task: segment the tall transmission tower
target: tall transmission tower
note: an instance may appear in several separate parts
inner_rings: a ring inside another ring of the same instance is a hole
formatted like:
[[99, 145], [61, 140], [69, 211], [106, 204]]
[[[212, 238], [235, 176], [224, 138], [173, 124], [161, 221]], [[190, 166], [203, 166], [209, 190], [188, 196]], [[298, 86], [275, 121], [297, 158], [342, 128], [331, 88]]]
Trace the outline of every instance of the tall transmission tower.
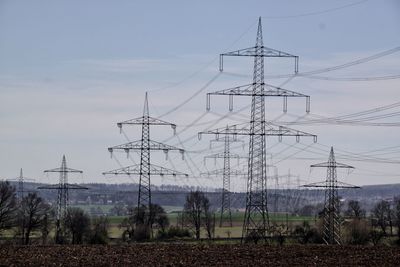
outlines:
[[89, 188], [73, 184], [68, 183], [68, 173], [83, 173], [83, 171], [69, 168], [67, 166], [66, 159], [65, 155], [63, 155], [61, 167], [47, 170], [43, 171], [46, 173], [60, 173], [59, 183], [56, 185], [42, 186], [37, 189], [42, 189], [57, 190], [58, 192], [57, 202], [56, 223], [56, 233], [55, 237], [56, 243], [62, 243], [65, 232], [65, 227], [64, 222], [68, 207], [69, 203], [69, 190], [86, 190]]
[[148, 98], [146, 91], [145, 97], [143, 113], [141, 117], [117, 123], [117, 125], [121, 132], [123, 125], [140, 125], [142, 129], [141, 140], [126, 143], [108, 148], [108, 151], [112, 154], [114, 150], [121, 150], [127, 153], [128, 157], [131, 150], [136, 150], [140, 151], [140, 164], [136, 164], [118, 169], [104, 172], [103, 175], [113, 174], [114, 175], [139, 175], [138, 207], [150, 207], [151, 203], [151, 176], [154, 175], [166, 176], [164, 175], [177, 176], [183, 176], [188, 177], [188, 174], [187, 174], [152, 164], [151, 163], [150, 158], [151, 154], [150, 151], [154, 150], [163, 151], [167, 156], [169, 151], [175, 150], [181, 153], [183, 158], [184, 154], [184, 150], [180, 148], [154, 141], [150, 139], [150, 126], [152, 125], [171, 126], [175, 135], [176, 128], [175, 124], [164, 121], [149, 116]]
[[[210, 110], [210, 95], [225, 95], [229, 96], [229, 110], [233, 110], [233, 96], [251, 96], [251, 105], [250, 126], [249, 128], [233, 126], [229, 126], [229, 134], [244, 135], [249, 135], [250, 139], [249, 144], [248, 176], [247, 183], [246, 208], [242, 234], [242, 240], [248, 241], [252, 240], [256, 242], [261, 239], [265, 239], [266, 235], [266, 230], [269, 224], [269, 220], [266, 199], [266, 135], [276, 135], [281, 140], [283, 136], [296, 136], [296, 140], [299, 140], [300, 136], [314, 136], [314, 142], [317, 136], [307, 133], [276, 125], [266, 121], [265, 114], [265, 97], [271, 96], [276, 97], [283, 97], [283, 111], [287, 112], [287, 97], [306, 97], [306, 111], [309, 112], [309, 96], [270, 85], [264, 83], [264, 57], [283, 58], [295, 58], [295, 74], [298, 70], [298, 57], [281, 51], [265, 47], [263, 43], [261, 20], [260, 17], [258, 24], [256, 43], [254, 47], [248, 48], [226, 53], [220, 55], [220, 71], [223, 71], [223, 56], [249, 56], [254, 58], [253, 82], [251, 84], [240, 86], [211, 93], [207, 93], [207, 110]], [[218, 129], [207, 132], [211, 133], [220, 134], [225, 130]]]
[[[224, 159], [223, 169], [219, 169], [204, 173], [201, 173], [201, 175], [205, 175], [212, 176], [210, 175], [221, 176], [222, 174], [223, 181], [221, 203], [220, 217], [220, 221], [219, 225], [221, 228], [226, 220], [228, 224], [231, 228], [232, 226], [231, 201], [231, 188], [230, 184], [231, 180], [231, 176], [243, 175], [244, 173], [238, 170], [231, 170], [231, 160], [232, 158], [236, 159], [245, 158], [230, 152], [230, 145], [235, 142], [238, 142], [236, 136], [232, 136], [227, 134], [221, 138], [217, 137], [210, 142], [224, 142], [224, 150], [222, 153], [218, 153], [206, 156], [205, 161], [207, 158], [220, 159]], [[200, 132], [200, 134], [204, 133], [207, 134], [206, 132]]]
[[327, 168], [327, 176], [325, 182], [320, 182], [303, 185], [303, 187], [321, 188], [325, 188], [325, 198], [323, 216], [323, 239], [325, 243], [333, 245], [335, 244], [340, 245], [341, 243], [340, 227], [339, 210], [339, 202], [338, 189], [351, 188], [361, 188], [353, 185], [338, 181], [337, 176], [337, 168], [341, 168], [354, 169], [354, 167], [352, 166], [336, 162], [333, 147], [331, 147], [328, 162], [311, 165], [311, 167], [322, 167]]

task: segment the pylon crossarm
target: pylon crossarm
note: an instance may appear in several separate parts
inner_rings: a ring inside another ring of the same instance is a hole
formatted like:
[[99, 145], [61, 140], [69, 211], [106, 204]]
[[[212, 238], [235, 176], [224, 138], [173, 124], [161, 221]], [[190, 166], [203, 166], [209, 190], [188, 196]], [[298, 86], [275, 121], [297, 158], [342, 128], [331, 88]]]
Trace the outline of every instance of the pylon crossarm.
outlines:
[[293, 129], [283, 126], [276, 125], [267, 122], [266, 125], [267, 130], [266, 128], [265, 134], [269, 136], [278, 136], [280, 141], [282, 136], [294, 136], [296, 137], [296, 141], [299, 141], [300, 136], [304, 136], [313, 137], [314, 141], [314, 143], [317, 142], [317, 137], [316, 135], [301, 131]]
[[[158, 175], [162, 176], [166, 175], [173, 176], [183, 176], [188, 177], [188, 174], [180, 172], [163, 167], [152, 164], [150, 164], [149, 174], [152, 175]], [[113, 170], [105, 172], [103, 172], [103, 175], [139, 175], [141, 174], [140, 169], [140, 164], [136, 164], [130, 166]]]
[[359, 189], [362, 187], [354, 185], [338, 181], [337, 184], [337, 188], [350, 188]]
[[[114, 149], [115, 150], [124, 150], [125, 152], [129, 152], [129, 150], [141, 150], [143, 145], [141, 140], [137, 140], [139, 141], [135, 141], [115, 146], [108, 148], [108, 151], [112, 153]], [[165, 151], [174, 150], [178, 151], [183, 154], [184, 153], [184, 149], [183, 149], [173, 146], [161, 143], [156, 141], [150, 140], [148, 149], [153, 150], [161, 150]]]
[[229, 153], [229, 156], [228, 156], [224, 153], [215, 153], [217, 154], [213, 154], [205, 156], [204, 159], [208, 159], [208, 158], [212, 159], [217, 158], [226, 158], [224, 157], [232, 158], [236, 159], [243, 158], [247, 159], [249, 157], [244, 157], [237, 154]]
[[335, 162], [333, 166], [332, 165], [330, 162], [324, 162], [322, 163], [321, 163], [310, 165], [310, 167], [326, 167], [324, 168], [328, 167], [343, 168], [349, 168], [354, 169], [355, 167], [348, 165], [340, 163]]
[[[214, 170], [207, 172], [200, 173], [200, 176], [204, 176], [219, 175], [223, 175], [224, 173], [224, 169], [216, 169], [218, 170]], [[239, 170], [231, 170], [229, 173], [229, 175], [243, 175], [247, 174], [247, 172], [243, 172]]]
[[62, 168], [56, 168], [43, 171], [46, 173], [50, 172], [65, 173], [83, 173], [83, 171], [70, 168], [64, 167], [60, 167]]
[[317, 136], [309, 133], [297, 130], [282, 126], [272, 124], [272, 123], [265, 122], [266, 126], [265, 133], [258, 134], [253, 132], [248, 128], [246, 127], [247, 125], [241, 126], [243, 125], [234, 125], [227, 127], [219, 128], [211, 130], [204, 132], [198, 132], [198, 136], [200, 140], [202, 134], [215, 134], [217, 139], [219, 138], [219, 135], [227, 135], [225, 134], [234, 135], [259, 135], [274, 136], [278, 136], [280, 142], [283, 136], [295, 136], [298, 142], [301, 136], [306, 136], [313, 137], [315, 143], [317, 140]]
[[345, 189], [349, 189], [354, 188], [352, 189], [357, 189], [361, 188], [361, 187], [338, 181], [337, 181], [335, 185], [333, 185], [333, 186], [326, 183], [326, 181], [322, 181], [322, 182], [311, 183], [309, 184], [303, 185], [300, 187], [313, 188], [330, 188]]
[[120, 129], [121, 129], [123, 125], [142, 125], [145, 121], [147, 124], [147, 120], [150, 125], [169, 125], [174, 130], [174, 134], [176, 129], [176, 124], [175, 124], [158, 119], [156, 118], [143, 116], [138, 118], [127, 120], [122, 122], [118, 122], [117, 125]]
[[58, 184], [55, 185], [41, 186], [36, 189], [72, 189], [77, 190], [81, 189], [84, 190], [88, 190], [89, 188], [75, 184], [71, 184], [67, 183], [63, 185], [65, 186], [61, 186]]
[[226, 56], [240, 56], [261, 57], [279, 57], [294, 58], [295, 60], [295, 73], [299, 72], [298, 71], [298, 56], [293, 55], [286, 52], [281, 51], [263, 46], [255, 46], [253, 47], [241, 49], [234, 51], [229, 52], [220, 54], [219, 70], [223, 72], [223, 57]]
[[24, 177], [22, 177], [22, 180], [19, 176], [18, 178], [14, 178], [6, 179], [6, 181], [19, 181], [21, 180], [25, 182], [26, 181], [35, 181], [35, 179], [28, 178]]
[[282, 88], [267, 84], [263, 84], [266, 88], [265, 89], [262, 93], [254, 93], [253, 88], [254, 84], [246, 84], [246, 85], [225, 89], [209, 93], [206, 94], [209, 95], [226, 95], [249, 96], [268, 96], [291, 97], [308, 97], [310, 96], [304, 94], [298, 93], [297, 92]]
[[234, 136], [239, 135], [249, 135], [249, 129], [245, 128], [249, 125], [247, 123], [243, 124], [231, 125], [230, 126], [218, 128], [211, 130], [200, 132], [198, 133], [198, 137], [200, 141], [202, 135], [205, 134], [215, 134], [216, 141], [219, 141], [220, 135], [230, 135]]
[[255, 97], [259, 96], [264, 97], [284, 97], [284, 103], [283, 107], [285, 112], [287, 112], [287, 97], [306, 97], [306, 112], [309, 113], [310, 111], [310, 96], [293, 91], [267, 84], [261, 84], [266, 88], [261, 92], [255, 92], [254, 87], [258, 83], [254, 83], [221, 90], [209, 93], [207, 93], [206, 98], [206, 109], [210, 111], [211, 105], [211, 95], [229, 95], [229, 110], [232, 111], [233, 109], [233, 96], [250, 96]]
[[221, 57], [226, 56], [249, 56], [276, 57], [286, 57], [297, 58], [299, 57], [285, 52], [270, 48], [263, 46], [261, 48], [261, 52], [259, 48], [260, 47], [254, 46], [253, 47], [241, 49], [234, 51], [229, 52], [220, 54]]

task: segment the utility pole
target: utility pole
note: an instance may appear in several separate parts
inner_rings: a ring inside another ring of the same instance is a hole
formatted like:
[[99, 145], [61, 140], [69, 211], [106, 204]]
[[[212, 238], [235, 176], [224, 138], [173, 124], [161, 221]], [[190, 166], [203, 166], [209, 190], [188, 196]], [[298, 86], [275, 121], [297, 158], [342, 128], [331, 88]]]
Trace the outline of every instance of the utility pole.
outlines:
[[83, 171], [69, 168], [67, 166], [66, 159], [65, 155], [63, 155], [61, 167], [43, 171], [46, 173], [60, 173], [59, 183], [56, 185], [42, 186], [37, 189], [42, 189], [57, 190], [58, 192], [57, 202], [56, 225], [56, 229], [55, 240], [57, 244], [64, 242], [63, 238], [65, 234], [65, 218], [69, 204], [69, 190], [86, 190], [89, 188], [73, 184], [68, 184], [68, 173], [83, 173]]
[[271, 135], [278, 136], [280, 141], [283, 136], [295, 136], [298, 142], [300, 136], [313, 136], [316, 142], [316, 136], [311, 134], [276, 125], [266, 121], [265, 114], [265, 97], [283, 97], [283, 111], [287, 112], [287, 97], [302, 97], [306, 98], [306, 111], [309, 112], [309, 96], [270, 85], [264, 83], [264, 57], [283, 58], [295, 58], [295, 74], [298, 70], [298, 57], [278, 50], [268, 48], [263, 45], [262, 29], [260, 16], [258, 24], [256, 43], [254, 47], [248, 48], [226, 53], [220, 55], [220, 71], [223, 71], [223, 56], [249, 56], [254, 58], [253, 82], [250, 84], [214, 92], [207, 94], [207, 102], [206, 109], [210, 110], [210, 95], [225, 95], [229, 96], [229, 110], [233, 110], [233, 96], [251, 96], [251, 105], [250, 124], [248, 129], [246, 126], [229, 126], [227, 131], [224, 129], [219, 129], [208, 131], [208, 133], [223, 134], [223, 131], [236, 135], [249, 135], [249, 146], [248, 173], [247, 185], [246, 208], [242, 234], [242, 241], [257, 241], [266, 238], [266, 230], [269, 225], [269, 220], [266, 199], [266, 136]]
[[311, 167], [322, 167], [327, 168], [327, 176], [325, 182], [320, 182], [303, 185], [303, 187], [320, 188], [325, 188], [325, 198], [323, 216], [324, 220], [323, 225], [323, 239], [326, 244], [333, 245], [340, 245], [341, 243], [339, 209], [339, 202], [338, 189], [351, 188], [360, 188], [360, 187], [352, 185], [338, 181], [337, 176], [337, 168], [341, 168], [354, 169], [354, 167], [352, 166], [336, 162], [333, 147], [331, 147], [329, 158], [327, 162], [311, 165]]
[[[178, 176], [183, 176], [188, 177], [188, 174], [183, 173], [173, 170], [152, 164], [150, 160], [151, 155], [150, 151], [154, 150], [163, 151], [168, 157], [168, 152], [174, 150], [180, 152], [183, 159], [184, 150], [180, 148], [154, 141], [150, 139], [150, 126], [152, 125], [171, 126], [175, 135], [176, 128], [175, 124], [164, 121], [149, 116], [148, 97], [146, 92], [145, 97], [143, 113], [141, 117], [117, 123], [117, 125], [121, 133], [123, 125], [140, 125], [142, 129], [142, 134], [140, 140], [119, 145], [108, 148], [108, 151], [112, 154], [114, 150], [121, 150], [127, 153], [128, 158], [130, 150], [136, 150], [140, 151], [140, 164], [136, 164], [118, 169], [104, 172], [103, 175], [113, 174], [114, 175], [139, 175], [138, 208], [138, 214], [141, 207], [150, 208], [151, 204], [151, 176], [156, 175], [165, 176], [163, 175]], [[141, 222], [138, 221], [137, 224]]]
[[[231, 159], [234, 158], [238, 160], [245, 157], [241, 157], [237, 154], [231, 153], [230, 148], [231, 143], [238, 142], [236, 136], [231, 136], [227, 134], [221, 138], [217, 137], [210, 142], [224, 142], [224, 151], [221, 153], [214, 154], [206, 156], [204, 159], [211, 158], [215, 159], [223, 158], [224, 162], [223, 169], [219, 169], [204, 173], [201, 173], [201, 175], [205, 175], [212, 176], [210, 175], [221, 176], [221, 174], [223, 179], [222, 193], [222, 197], [220, 214], [220, 218], [219, 227], [222, 227], [224, 225], [224, 221], [227, 220], [228, 226], [232, 227], [231, 202], [231, 197], [230, 180], [231, 176], [243, 175], [244, 173], [238, 170], [231, 171]], [[205, 133], [204, 131], [199, 134]]]

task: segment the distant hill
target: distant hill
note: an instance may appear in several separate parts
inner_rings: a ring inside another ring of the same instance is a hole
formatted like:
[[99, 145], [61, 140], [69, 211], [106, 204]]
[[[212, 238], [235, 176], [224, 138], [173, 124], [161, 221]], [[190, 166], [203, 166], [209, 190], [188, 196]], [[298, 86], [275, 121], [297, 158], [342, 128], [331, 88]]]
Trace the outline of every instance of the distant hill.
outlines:
[[[91, 183], [89, 184], [78, 184], [89, 188], [89, 190], [81, 190], [77, 191], [71, 190], [69, 194], [71, 203], [76, 204], [84, 205], [88, 204], [109, 205], [121, 204], [126, 205], [135, 205], [137, 201], [138, 184], [127, 183], [125, 184], [113, 184]], [[315, 205], [324, 201], [324, 190], [318, 190], [293, 189], [289, 190], [274, 190], [268, 190], [268, 200], [269, 210], [284, 211], [290, 207], [293, 209], [297, 209], [302, 206], [309, 204]], [[168, 206], [183, 206], [187, 193], [191, 191], [198, 190], [204, 191], [212, 204], [216, 209], [220, 206], [221, 200], [221, 189], [168, 185], [163, 185], [159, 186], [152, 186], [152, 201], [161, 205]], [[375, 203], [381, 199], [392, 201], [396, 196], [400, 196], [400, 184], [387, 184], [383, 185], [370, 185], [364, 186], [360, 189], [350, 189], [340, 190], [339, 194], [343, 201], [351, 200], [358, 200], [365, 209], [370, 210]], [[41, 196], [51, 203], [55, 203], [57, 198], [57, 194], [56, 190], [37, 190], [37, 187], [44, 185], [36, 183], [25, 183], [25, 190], [39, 192]], [[246, 194], [243, 192], [232, 192], [231, 203], [232, 208], [237, 209], [243, 209], [245, 206], [245, 200]], [[17, 187], [17, 182], [10, 183]]]

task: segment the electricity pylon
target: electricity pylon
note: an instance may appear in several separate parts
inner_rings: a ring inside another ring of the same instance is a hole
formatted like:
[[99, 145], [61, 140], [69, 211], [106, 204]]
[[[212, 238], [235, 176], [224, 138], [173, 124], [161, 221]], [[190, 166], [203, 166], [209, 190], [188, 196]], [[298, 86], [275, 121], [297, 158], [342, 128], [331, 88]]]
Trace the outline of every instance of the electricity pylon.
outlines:
[[188, 176], [188, 174], [183, 173], [152, 164], [150, 160], [150, 150], [160, 150], [167, 154], [172, 150], [179, 151], [182, 155], [183, 159], [184, 150], [180, 148], [154, 141], [150, 139], [150, 125], [159, 125], [163, 126], [168, 125], [173, 129], [175, 135], [176, 128], [175, 124], [164, 121], [149, 116], [148, 97], [146, 91], [143, 112], [143, 116], [133, 119], [117, 123], [117, 125], [121, 132], [123, 125], [140, 125], [142, 128], [142, 135], [140, 140], [119, 145], [108, 148], [108, 151], [112, 154], [114, 150], [124, 150], [128, 157], [130, 150], [140, 150], [140, 164], [137, 164], [110, 171], [104, 172], [103, 175], [111, 174], [116, 175], [139, 175], [138, 212], [140, 207], [151, 207], [151, 176], [156, 175], [165, 176], [163, 175], [180, 176]]
[[[314, 142], [317, 136], [307, 133], [276, 125], [266, 121], [265, 114], [265, 97], [271, 96], [276, 97], [283, 97], [283, 111], [287, 112], [287, 97], [306, 97], [306, 111], [309, 112], [309, 96], [277, 87], [272, 86], [264, 83], [264, 57], [271, 57], [278, 58], [282, 57], [295, 59], [295, 71], [297, 74], [298, 68], [298, 57], [288, 53], [265, 47], [263, 44], [261, 17], [258, 24], [256, 43], [254, 47], [248, 48], [226, 53], [220, 55], [220, 71], [223, 71], [223, 56], [247, 56], [254, 57], [253, 81], [251, 84], [240, 86], [211, 93], [207, 93], [207, 102], [206, 109], [210, 110], [210, 95], [225, 95], [229, 96], [229, 110], [233, 110], [233, 96], [251, 96], [251, 110], [250, 127], [247, 129], [244, 127], [238, 129], [237, 126], [229, 126], [229, 134], [244, 135], [249, 135], [250, 138], [249, 145], [248, 173], [246, 203], [246, 211], [243, 225], [242, 240], [248, 241], [252, 240], [255, 242], [266, 237], [266, 230], [269, 223], [266, 199], [266, 135], [276, 135], [281, 140], [283, 136], [296, 136], [296, 140], [299, 140], [300, 136], [314, 136]], [[220, 134], [225, 130], [217, 129], [209, 132], [211, 133]]]
[[83, 173], [83, 171], [69, 168], [67, 166], [66, 159], [65, 155], [63, 155], [61, 167], [47, 170], [43, 171], [46, 173], [60, 173], [59, 183], [56, 185], [42, 186], [37, 189], [42, 189], [57, 190], [58, 192], [57, 202], [56, 221], [56, 232], [55, 239], [56, 243], [60, 243], [64, 242], [63, 238], [65, 233], [65, 218], [69, 204], [69, 190], [86, 190], [89, 188], [73, 184], [68, 183], [68, 173]]
[[[24, 177], [23, 173], [23, 169], [21, 167], [19, 177], [11, 179], [6, 179], [9, 181], [17, 181], [18, 185], [17, 190], [17, 194], [19, 202], [19, 205], [22, 205], [22, 202], [24, 197], [24, 193], [27, 192], [34, 192], [31, 190], [26, 190], [24, 189], [24, 185], [25, 181], [34, 181], [34, 179], [29, 179], [31, 178]], [[25, 216], [20, 216], [19, 221], [20, 225], [22, 226], [21, 229], [21, 243], [24, 244], [25, 236]]]
[[325, 182], [320, 182], [303, 185], [303, 187], [321, 188], [325, 188], [325, 199], [323, 215], [324, 222], [323, 223], [323, 239], [326, 244], [334, 245], [335, 244], [340, 245], [341, 243], [339, 209], [339, 202], [338, 189], [351, 188], [361, 188], [353, 185], [338, 181], [337, 176], [337, 168], [341, 168], [354, 169], [354, 167], [352, 166], [336, 162], [333, 147], [331, 147], [329, 158], [327, 162], [311, 165], [311, 167], [327, 167], [327, 176]]
[[231, 159], [234, 158], [236, 159], [245, 158], [230, 152], [230, 147], [231, 143], [238, 142], [237, 138], [234, 136], [226, 135], [222, 138], [217, 137], [210, 142], [224, 142], [224, 150], [222, 153], [218, 153], [206, 156], [204, 159], [210, 158], [217, 159], [223, 158], [224, 162], [223, 169], [219, 169], [204, 173], [201, 173], [201, 175], [205, 175], [212, 176], [210, 175], [218, 176], [222, 176], [223, 180], [222, 193], [222, 197], [220, 215], [220, 221], [219, 226], [222, 227], [226, 219], [228, 224], [231, 228], [232, 226], [231, 203], [231, 195], [230, 180], [231, 176], [243, 175], [244, 173], [238, 170], [231, 170]]
[[21, 167], [19, 177], [11, 179], [6, 179], [9, 181], [17, 181], [18, 185], [17, 190], [17, 195], [20, 201], [22, 201], [25, 192], [33, 192], [30, 190], [28, 191], [24, 189], [24, 185], [25, 181], [34, 181], [34, 179], [29, 179], [31, 178], [24, 177], [23, 173], [23, 169]]

